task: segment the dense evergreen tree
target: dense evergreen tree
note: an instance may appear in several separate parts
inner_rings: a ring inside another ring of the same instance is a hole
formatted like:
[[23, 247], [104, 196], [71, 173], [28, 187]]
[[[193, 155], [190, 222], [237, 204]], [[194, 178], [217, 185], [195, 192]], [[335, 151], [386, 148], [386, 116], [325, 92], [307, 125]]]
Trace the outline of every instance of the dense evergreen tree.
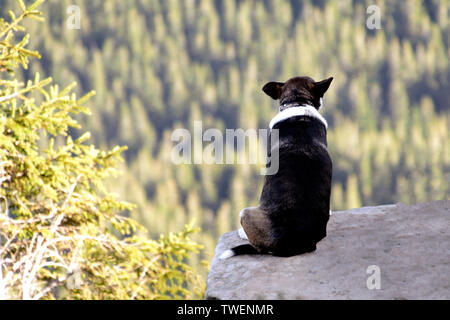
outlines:
[[[85, 143], [91, 136], [87, 131], [75, 140], [68, 133], [69, 128], [81, 128], [73, 115], [80, 113], [88, 113], [89, 109], [84, 106], [92, 92], [78, 100], [73, 92], [74, 83], [61, 91], [57, 85], [50, 86], [51, 78], [41, 80], [38, 72], [24, 84], [16, 79], [14, 73], [18, 66], [27, 69], [28, 59], [40, 57], [38, 52], [27, 49], [29, 34], [24, 34], [23, 21], [27, 18], [43, 19], [37, 8], [42, 1], [38, 0], [27, 7], [23, 1], [19, 0], [19, 10], [10, 12], [10, 19], [0, 18], [0, 263], [0, 299], [154, 299], [201, 298], [205, 282], [186, 264], [189, 254], [197, 254], [200, 247], [188, 237], [196, 230], [190, 225], [157, 240], [150, 240], [144, 229], [135, 220], [120, 214], [132, 209], [133, 205], [118, 199], [106, 186], [107, 179], [118, 175], [117, 162], [121, 160], [120, 153], [127, 148], [115, 146], [111, 151], [103, 151]], [[46, 146], [42, 146], [41, 140], [48, 142]]]

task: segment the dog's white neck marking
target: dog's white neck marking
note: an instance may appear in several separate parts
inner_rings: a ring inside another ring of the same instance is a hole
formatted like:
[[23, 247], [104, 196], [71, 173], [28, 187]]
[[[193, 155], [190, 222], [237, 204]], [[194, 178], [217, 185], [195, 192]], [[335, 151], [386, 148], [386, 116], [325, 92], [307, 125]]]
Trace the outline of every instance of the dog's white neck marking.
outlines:
[[314, 118], [320, 120], [325, 127], [325, 128], [329, 128], [327, 122], [323, 116], [319, 113], [317, 109], [312, 106], [308, 105], [299, 105], [294, 107], [290, 107], [278, 113], [270, 122], [269, 126], [271, 130], [276, 124], [295, 116], [306, 116]]

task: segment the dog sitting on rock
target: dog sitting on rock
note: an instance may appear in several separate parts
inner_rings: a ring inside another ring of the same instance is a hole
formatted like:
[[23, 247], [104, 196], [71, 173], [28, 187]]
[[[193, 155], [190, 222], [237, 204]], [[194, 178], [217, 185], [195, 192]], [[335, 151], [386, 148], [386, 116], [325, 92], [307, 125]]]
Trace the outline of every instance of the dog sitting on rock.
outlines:
[[317, 243], [326, 236], [326, 228], [329, 217], [332, 170], [332, 162], [327, 150], [327, 122], [318, 111], [322, 107], [323, 97], [332, 82], [333, 77], [317, 82], [309, 77], [294, 77], [285, 82], [268, 82], [262, 89], [269, 97], [280, 101], [279, 113], [272, 119], [269, 126], [271, 131], [278, 129], [278, 143], [270, 146], [270, 152], [274, 154], [274, 148], [278, 148], [277, 152], [279, 164], [277, 173], [270, 175], [266, 175], [260, 200], [259, 206], [246, 208], [240, 212], [240, 220], [242, 227], [239, 231], [240, 237], [248, 240], [249, 244], [240, 245], [222, 253], [219, 259], [225, 259], [235, 255], [264, 253], [286, 257], [314, 251]]

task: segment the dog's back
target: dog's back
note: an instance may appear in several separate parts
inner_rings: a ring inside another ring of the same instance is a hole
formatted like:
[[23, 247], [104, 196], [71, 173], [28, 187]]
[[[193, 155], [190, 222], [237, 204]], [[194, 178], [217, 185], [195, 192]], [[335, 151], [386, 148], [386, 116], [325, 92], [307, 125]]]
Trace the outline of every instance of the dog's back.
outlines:
[[315, 250], [316, 243], [326, 236], [326, 226], [329, 216], [332, 168], [332, 163], [327, 150], [326, 129], [320, 121], [304, 116], [297, 116], [278, 124], [273, 128], [279, 130], [279, 143], [275, 148], [279, 147], [279, 171], [273, 175], [266, 176], [260, 200], [260, 206], [267, 214], [272, 224], [272, 237], [274, 241], [272, 252], [279, 255], [292, 255]]

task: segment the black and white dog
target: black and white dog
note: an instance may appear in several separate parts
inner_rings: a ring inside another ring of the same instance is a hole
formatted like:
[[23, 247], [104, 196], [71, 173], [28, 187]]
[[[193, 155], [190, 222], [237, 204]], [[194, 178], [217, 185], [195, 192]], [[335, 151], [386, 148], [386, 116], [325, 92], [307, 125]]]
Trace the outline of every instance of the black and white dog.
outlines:
[[241, 245], [225, 251], [219, 258], [224, 259], [241, 254], [269, 253], [278, 256], [292, 256], [316, 250], [316, 243], [326, 236], [326, 228], [329, 217], [332, 170], [332, 162], [327, 150], [327, 122], [318, 111], [322, 106], [323, 96], [333, 79], [332, 77], [319, 82], [307, 77], [294, 77], [284, 83], [276, 82], [269, 82], [261, 89], [275, 100], [280, 99], [280, 111], [270, 122], [270, 130], [278, 129], [279, 139], [278, 144], [270, 146], [269, 152], [273, 153], [277, 147], [279, 166], [278, 172], [272, 175], [266, 175], [260, 200], [259, 206], [246, 208], [240, 212], [240, 219], [243, 229], [238, 230], [240, 237], [248, 240], [250, 244]]

